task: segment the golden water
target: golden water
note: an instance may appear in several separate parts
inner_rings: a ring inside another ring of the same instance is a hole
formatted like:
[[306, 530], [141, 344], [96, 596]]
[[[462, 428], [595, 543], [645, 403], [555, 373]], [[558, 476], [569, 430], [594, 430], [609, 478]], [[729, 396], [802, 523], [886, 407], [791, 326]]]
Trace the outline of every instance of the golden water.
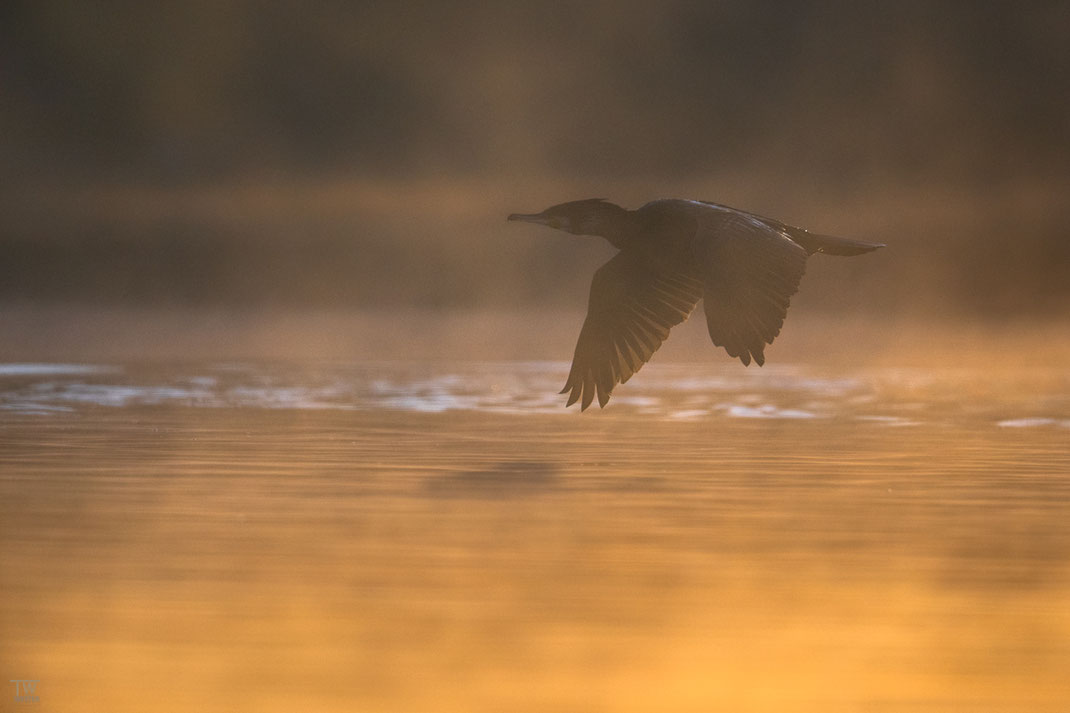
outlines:
[[[864, 371], [835, 375], [800, 367], [745, 372], [727, 367], [650, 366], [601, 413], [564, 412], [554, 394], [567, 364], [215, 365], [0, 368], [0, 673], [3, 679], [38, 679], [39, 711], [1022, 711], [1070, 711], [1070, 387], [1059, 370], [1014, 377], [981, 372]], [[0, 710], [15, 710], [14, 685], [6, 682]]]

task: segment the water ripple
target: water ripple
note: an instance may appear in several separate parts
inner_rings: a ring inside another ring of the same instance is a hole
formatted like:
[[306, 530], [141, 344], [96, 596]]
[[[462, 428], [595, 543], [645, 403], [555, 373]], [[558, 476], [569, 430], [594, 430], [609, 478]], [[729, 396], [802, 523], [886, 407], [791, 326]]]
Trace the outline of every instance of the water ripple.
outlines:
[[[405, 362], [307, 364], [263, 363], [209, 363], [178, 365], [13, 363], [0, 365], [0, 413], [42, 417], [66, 414], [93, 407], [112, 408], [157, 407], [338, 410], [388, 410], [427, 413], [465, 411], [525, 415], [571, 415], [578, 409], [565, 409], [558, 389], [569, 369], [566, 361], [473, 363]], [[608, 409], [615, 414], [679, 421], [707, 419], [782, 420], [848, 419], [862, 427], [898, 427], [976, 419], [1005, 429], [1070, 428], [1064, 383], [1056, 379], [1026, 387], [1008, 382], [1004, 390], [979, 394], [975, 374], [949, 372], [931, 375], [913, 370], [892, 369], [834, 373], [800, 365], [782, 365], [747, 371], [734, 364], [652, 364], [636, 379], [618, 388]]]

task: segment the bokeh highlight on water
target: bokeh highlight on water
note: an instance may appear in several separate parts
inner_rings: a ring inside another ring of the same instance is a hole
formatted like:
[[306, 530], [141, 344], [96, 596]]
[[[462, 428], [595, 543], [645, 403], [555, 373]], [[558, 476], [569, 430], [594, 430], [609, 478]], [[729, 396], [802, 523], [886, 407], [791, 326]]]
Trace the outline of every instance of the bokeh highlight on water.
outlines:
[[[428, 362], [334, 363], [201, 363], [176, 365], [23, 363], [0, 364], [0, 410], [16, 414], [70, 413], [85, 407], [129, 408], [163, 406], [196, 408], [390, 410], [435, 413], [458, 411], [521, 415], [568, 414], [558, 393], [569, 365], [563, 362], [432, 363]], [[1013, 383], [990, 389], [983, 399], [955, 399], [955, 393], [984, 391], [985, 374], [974, 370], [869, 369], [829, 372], [792, 364], [745, 370], [733, 364], [670, 364], [649, 366], [633, 382], [619, 386], [608, 411], [616, 415], [675, 420], [718, 418], [757, 419], [843, 419], [887, 426], [947, 425], [969, 419], [1009, 428], [1070, 428], [1070, 409], [1065, 388], [1070, 378], [1057, 373], [1028, 372]]]

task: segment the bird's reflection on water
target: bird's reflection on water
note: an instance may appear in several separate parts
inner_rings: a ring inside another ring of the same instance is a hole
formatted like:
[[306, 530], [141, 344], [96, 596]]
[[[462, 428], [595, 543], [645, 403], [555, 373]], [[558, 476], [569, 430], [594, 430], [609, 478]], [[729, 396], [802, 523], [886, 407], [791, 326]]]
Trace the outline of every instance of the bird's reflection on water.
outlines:
[[650, 711], [1065, 710], [1070, 703], [1070, 421], [1065, 375], [1036, 372], [995, 380], [965, 372], [861, 371], [833, 374], [794, 365], [744, 373], [715, 366], [650, 365], [636, 388], [621, 391], [604, 413], [568, 414], [556, 401], [566, 364], [203, 364], [148, 367], [128, 364], [0, 366], [0, 657], [11, 678], [39, 678], [42, 707], [125, 710], [573, 710]]

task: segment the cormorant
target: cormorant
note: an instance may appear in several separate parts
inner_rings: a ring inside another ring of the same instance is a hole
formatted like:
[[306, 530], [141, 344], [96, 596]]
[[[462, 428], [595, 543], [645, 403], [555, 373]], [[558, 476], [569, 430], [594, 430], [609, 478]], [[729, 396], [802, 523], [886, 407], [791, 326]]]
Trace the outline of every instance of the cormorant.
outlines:
[[602, 236], [620, 251], [594, 273], [587, 315], [581, 330], [568, 379], [561, 393], [570, 392], [566, 407], [580, 400], [584, 411], [596, 397], [603, 408], [617, 383], [624, 383], [645, 364], [668, 336], [671, 328], [687, 319], [701, 298], [704, 302], [707, 326], [712, 342], [746, 364], [765, 364], [764, 349], [780, 332], [792, 295], [797, 291], [808, 256], [817, 253], [853, 257], [884, 245], [817, 234], [758, 215], [711, 202], [674, 199], [656, 200], [632, 211], [598, 198], [561, 203], [536, 214], [511, 214], [507, 220], [540, 224], [579, 235]]

